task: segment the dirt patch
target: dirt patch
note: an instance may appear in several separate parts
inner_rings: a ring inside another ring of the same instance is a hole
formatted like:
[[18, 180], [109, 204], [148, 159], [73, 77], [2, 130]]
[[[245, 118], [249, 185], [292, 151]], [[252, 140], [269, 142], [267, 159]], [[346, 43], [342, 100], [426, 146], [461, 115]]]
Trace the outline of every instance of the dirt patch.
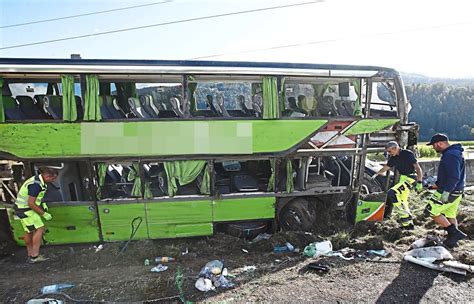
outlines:
[[[423, 208], [421, 200], [414, 197], [412, 210], [417, 218], [415, 231], [402, 231], [394, 218], [382, 223], [361, 223], [352, 228], [346, 224], [338, 226], [339, 218], [331, 218], [330, 224], [322, 230], [320, 225], [310, 232], [278, 232], [269, 239], [254, 243], [218, 232], [212, 237], [163, 240], [132, 241], [121, 255], [125, 242], [105, 243], [103, 249], [96, 252], [92, 244], [67, 246], [45, 246], [41, 252], [51, 259], [43, 264], [25, 265], [25, 249], [14, 246], [10, 247], [10, 255], [0, 260], [0, 298], [6, 303], [23, 303], [35, 296], [41, 286], [57, 283], [72, 283], [76, 286], [66, 293], [75, 298], [127, 302], [144, 302], [159, 298], [163, 302], [180, 302], [179, 298], [197, 302], [236, 302], [279, 301], [292, 302], [322, 300], [333, 302], [339, 301], [392, 302], [398, 301], [411, 302], [474, 302], [472, 274], [466, 277], [440, 273], [401, 261], [402, 254], [415, 239], [431, 235], [445, 236], [445, 231], [436, 227], [430, 219], [419, 216]], [[337, 257], [305, 258], [301, 253], [308, 243], [330, 239], [335, 250], [347, 247], [356, 249], [363, 253], [368, 249], [384, 249], [392, 253], [389, 257], [367, 261], [363, 258], [347, 261]], [[209, 260], [222, 260], [232, 276], [230, 280], [236, 284], [235, 288], [205, 293], [200, 292], [193, 286], [200, 270]], [[461, 229], [472, 234], [474, 198], [468, 197], [461, 207], [459, 220]], [[460, 262], [474, 264], [474, 243], [470, 240], [464, 240], [452, 253]], [[143, 261], [158, 256], [169, 256], [177, 258], [176, 262], [167, 263], [168, 270], [160, 273], [149, 272], [154, 265], [145, 266]], [[273, 253], [273, 247], [288, 242], [300, 249], [300, 253]], [[312, 261], [330, 266], [329, 273], [320, 273], [308, 270], [306, 266]], [[244, 266], [255, 266], [254, 271]]]

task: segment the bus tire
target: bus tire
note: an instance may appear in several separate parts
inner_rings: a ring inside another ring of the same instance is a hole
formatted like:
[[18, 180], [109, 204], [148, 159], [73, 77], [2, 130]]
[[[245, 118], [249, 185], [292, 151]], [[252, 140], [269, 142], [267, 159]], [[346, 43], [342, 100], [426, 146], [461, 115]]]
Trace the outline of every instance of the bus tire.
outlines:
[[316, 213], [314, 208], [311, 203], [307, 200], [303, 198], [296, 198], [283, 207], [284, 208], [280, 211], [279, 220], [279, 224], [282, 230], [287, 231], [306, 231], [311, 230], [315, 222], [316, 218]]

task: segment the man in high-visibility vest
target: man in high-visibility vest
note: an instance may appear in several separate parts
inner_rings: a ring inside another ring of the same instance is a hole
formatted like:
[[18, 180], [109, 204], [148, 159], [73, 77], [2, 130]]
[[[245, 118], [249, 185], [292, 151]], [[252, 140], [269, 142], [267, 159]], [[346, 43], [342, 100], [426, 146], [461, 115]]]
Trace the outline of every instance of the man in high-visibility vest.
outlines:
[[47, 189], [47, 183], [54, 181], [58, 175], [58, 171], [52, 168], [44, 167], [39, 169], [40, 173], [26, 180], [19, 190], [14, 207], [15, 215], [20, 219], [22, 226], [25, 231], [24, 239], [28, 257], [27, 262], [32, 263], [41, 262], [48, 259], [39, 254], [42, 238], [44, 231], [44, 223], [42, 219], [43, 218], [47, 221], [52, 220], [52, 215], [46, 211], [48, 211], [47, 205], [42, 200]]
[[384, 173], [393, 167], [400, 173], [400, 177], [398, 183], [391, 187], [387, 193], [385, 214], [384, 217], [389, 217], [394, 208], [399, 217], [403, 229], [411, 230], [414, 228], [412, 215], [409, 207], [408, 198], [410, 190], [414, 188], [418, 194], [422, 191], [422, 170], [415, 156], [412, 151], [399, 148], [398, 142], [391, 141], [386, 144], [386, 151], [390, 156], [386, 165], [371, 177], [374, 179], [379, 175]]

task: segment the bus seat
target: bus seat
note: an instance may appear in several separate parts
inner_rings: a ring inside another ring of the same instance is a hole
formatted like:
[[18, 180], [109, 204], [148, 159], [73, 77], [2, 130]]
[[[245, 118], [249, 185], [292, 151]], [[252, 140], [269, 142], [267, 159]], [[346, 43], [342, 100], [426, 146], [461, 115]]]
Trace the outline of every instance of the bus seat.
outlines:
[[224, 97], [222, 93], [218, 93], [215, 100], [215, 106], [218, 111], [220, 116], [229, 117], [230, 115], [226, 109], [225, 110]]
[[153, 101], [153, 97], [154, 96], [148, 94], [140, 96], [140, 102], [145, 110], [146, 110], [151, 116], [156, 118], [159, 117], [159, 112], [158, 108], [154, 105]]
[[314, 111], [315, 111], [317, 107], [317, 103], [316, 99], [312, 96], [299, 95], [298, 98], [298, 108], [300, 109], [308, 115], [312, 115]]
[[237, 102], [236, 102], [240, 107], [242, 112], [247, 116], [251, 116], [252, 112], [253, 112], [251, 108], [248, 107], [245, 101], [245, 96], [243, 95], [238, 95], [236, 99]]
[[62, 100], [62, 96], [54, 95], [45, 95], [43, 99], [43, 106], [46, 112], [54, 118], [52, 119], [58, 120], [62, 120], [63, 116]]
[[3, 106], [6, 120], [18, 120], [27, 119], [26, 115], [23, 113], [19, 107], [17, 102], [13, 97], [9, 96], [3, 96]]
[[170, 98], [170, 103], [172, 107], [174, 113], [175, 113], [177, 117], [185, 117], [185, 115], [182, 106], [182, 101], [177, 97], [175, 96]]
[[212, 113], [216, 116], [220, 116], [219, 112], [216, 108], [214, 104], [214, 99], [212, 95], [208, 94], [207, 96], [206, 94], [206, 101], [209, 108], [211, 109]]
[[106, 105], [106, 101], [105, 103], [106, 96], [99, 96], [100, 109], [102, 118], [105, 119], [113, 119], [114, 117], [110, 112], [107, 106]]
[[109, 112], [113, 117], [113, 118], [118, 119], [124, 118], [126, 117], [125, 113], [120, 107], [118, 104], [117, 99], [113, 96], [108, 95], [104, 95], [105, 99], [104, 98], [105, 105], [107, 108]]
[[351, 105], [350, 106], [351, 101], [338, 100], [337, 99], [335, 103], [338, 111], [341, 116], [353, 116], [353, 109]]
[[317, 105], [317, 109], [321, 116], [335, 116], [339, 115], [339, 114], [336, 107], [334, 99], [332, 96], [323, 96], [320, 101]]
[[41, 110], [41, 109], [37, 103], [37, 101], [31, 97], [26, 95], [20, 95], [16, 96], [16, 100], [17, 99], [19, 103], [19, 107], [24, 114], [26, 115], [27, 119], [49, 119], [49, 118], [45, 112]]
[[144, 108], [142, 107], [138, 98], [132, 97], [128, 99], [128, 101], [131, 110], [134, 115], [139, 118], [152, 118], [152, 116], [146, 112]]
[[263, 103], [263, 99], [261, 95], [255, 95], [252, 97], [253, 101], [252, 106], [256, 117], [261, 117], [262, 115]]
[[236, 175], [232, 176], [233, 185], [233, 189], [239, 192], [254, 192], [259, 191], [259, 188], [257, 179], [250, 175], [246, 174], [240, 174]]

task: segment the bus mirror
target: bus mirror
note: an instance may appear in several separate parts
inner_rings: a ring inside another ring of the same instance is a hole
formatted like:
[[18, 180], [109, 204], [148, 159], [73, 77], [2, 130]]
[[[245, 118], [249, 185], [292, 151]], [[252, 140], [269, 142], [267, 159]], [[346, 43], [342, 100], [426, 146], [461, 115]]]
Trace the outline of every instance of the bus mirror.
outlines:
[[27, 86], [26, 91], [26, 92], [30, 93], [34, 93], [34, 88], [33, 88], [29, 86]]
[[342, 97], [349, 97], [349, 84], [348, 82], [338, 83], [339, 96]]

